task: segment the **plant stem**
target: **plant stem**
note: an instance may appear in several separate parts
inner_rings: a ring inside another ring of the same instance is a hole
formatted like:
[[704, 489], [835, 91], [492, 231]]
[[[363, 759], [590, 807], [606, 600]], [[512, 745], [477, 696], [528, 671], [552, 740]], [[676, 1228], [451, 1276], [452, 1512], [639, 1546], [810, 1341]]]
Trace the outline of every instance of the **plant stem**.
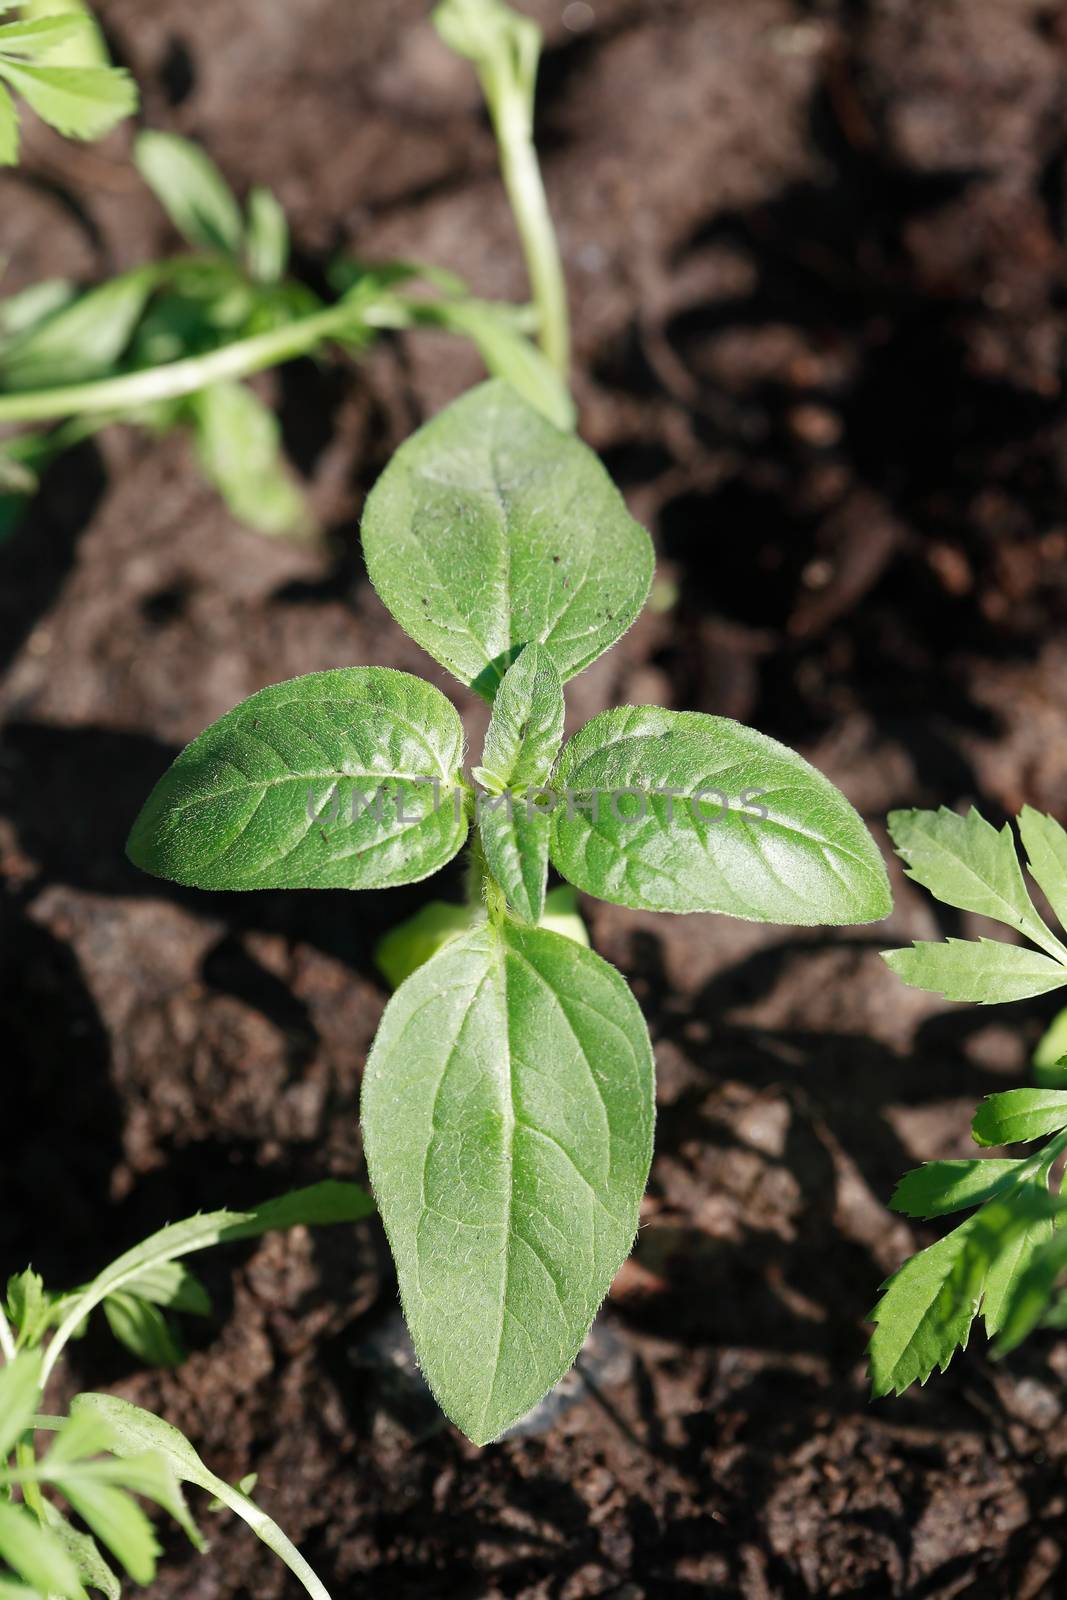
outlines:
[[114, 377], [20, 393], [0, 394], [0, 423], [38, 422], [95, 412], [122, 413], [148, 404], [192, 394], [218, 381], [242, 378], [308, 352], [327, 339], [352, 331], [358, 314], [352, 304], [343, 302], [267, 332], [231, 342], [214, 351]]
[[549, 208], [533, 139], [532, 104], [524, 104], [520, 92], [516, 89], [492, 97], [487, 94], [498, 144], [502, 174], [524, 252], [533, 298], [539, 312], [539, 340], [546, 356], [567, 383], [570, 363], [570, 335], [566, 285], [558, 243]]
[[6, 1362], [12, 1362], [16, 1357], [17, 1351], [13, 1334], [4, 1309], [0, 1305], [0, 1349]]

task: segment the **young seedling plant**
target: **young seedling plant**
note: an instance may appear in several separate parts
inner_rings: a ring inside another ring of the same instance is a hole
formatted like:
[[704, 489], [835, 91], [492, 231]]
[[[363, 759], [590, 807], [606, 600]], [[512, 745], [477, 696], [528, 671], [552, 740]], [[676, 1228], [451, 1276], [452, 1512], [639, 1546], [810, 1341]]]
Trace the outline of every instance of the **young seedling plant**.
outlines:
[[207, 1548], [185, 1504], [183, 1483], [210, 1493], [215, 1509], [227, 1508], [243, 1519], [298, 1579], [313, 1600], [329, 1600], [328, 1591], [284, 1533], [250, 1495], [254, 1477], [235, 1488], [210, 1471], [181, 1431], [148, 1411], [113, 1395], [76, 1394], [65, 1416], [42, 1413], [43, 1397], [61, 1354], [98, 1307], [103, 1309], [114, 1332], [139, 1356], [164, 1363], [181, 1358], [167, 1313], [211, 1314], [206, 1288], [183, 1262], [193, 1252], [295, 1226], [353, 1222], [372, 1212], [370, 1197], [356, 1185], [324, 1182], [246, 1211], [203, 1214], [165, 1228], [112, 1263], [88, 1285], [65, 1294], [50, 1294], [32, 1268], [10, 1278], [0, 1317], [0, 1595], [6, 1600], [86, 1600], [87, 1588], [117, 1600], [124, 1586], [111, 1561], [138, 1585], [152, 1582], [160, 1550], [153, 1527], [135, 1497], [149, 1500], [172, 1517], [199, 1551]]
[[[966, 1347], [973, 1322], [980, 1315], [998, 1357], [1015, 1348], [1040, 1321], [1067, 1325], [1067, 1300], [1053, 1294], [1067, 1267], [1067, 1231], [1061, 1227], [1067, 1208], [1049, 1184], [1067, 1147], [1067, 1032], [1062, 1021], [1039, 1058], [1038, 1085], [986, 1096], [973, 1119], [974, 1143], [984, 1147], [1045, 1142], [1036, 1152], [1019, 1156], [935, 1161], [905, 1175], [892, 1197], [892, 1208], [912, 1218], [934, 1218], [968, 1210], [971, 1214], [941, 1239], [910, 1258], [886, 1284], [872, 1315], [875, 1326], [869, 1349], [872, 1386], [876, 1395], [901, 1391], [947, 1366], [957, 1349]], [[998, 921], [1028, 941], [1023, 945], [987, 938], [922, 942], [884, 954], [888, 964], [906, 983], [952, 1000], [992, 1004], [1031, 998], [1067, 986], [1067, 946], [1040, 915], [1026, 886], [1010, 825], [998, 831], [973, 809], [964, 817], [943, 808], [938, 811], [897, 811], [889, 817], [890, 832], [910, 876], [948, 906]], [[1030, 874], [1062, 927], [1067, 929], [1067, 833], [1055, 819], [1027, 806], [1017, 820]]]
[[[620, 974], [546, 915], [549, 862], [569, 885], [619, 905], [673, 913], [718, 912], [767, 923], [852, 924], [883, 918], [891, 906], [884, 864], [860, 818], [833, 785], [790, 749], [729, 719], [644, 706], [604, 711], [564, 743], [564, 685], [624, 635], [647, 601], [653, 572], [653, 548], [591, 451], [568, 431], [563, 407], [533, 406], [529, 390], [498, 377], [459, 398], [402, 445], [368, 498], [361, 529], [369, 578], [395, 619], [424, 650], [493, 707], [480, 763], [467, 774], [459, 714], [436, 687], [404, 672], [366, 665], [319, 673], [262, 689], [192, 741], [157, 785], [131, 831], [129, 855], [145, 871], [204, 890], [330, 888], [367, 891], [424, 880], [468, 847], [469, 904], [464, 912], [435, 911], [389, 941], [381, 963], [401, 981], [387, 1008], [365, 1069], [361, 1120], [368, 1168], [395, 1262], [404, 1311], [422, 1369], [443, 1410], [476, 1444], [490, 1442], [531, 1409], [569, 1368], [632, 1241], [653, 1149], [653, 1057], [644, 1018]], [[565, 378], [569, 343], [562, 272], [530, 138], [538, 31], [496, 0], [447, 0], [434, 15], [445, 40], [476, 63], [501, 148], [503, 172], [525, 246], [547, 370]]]

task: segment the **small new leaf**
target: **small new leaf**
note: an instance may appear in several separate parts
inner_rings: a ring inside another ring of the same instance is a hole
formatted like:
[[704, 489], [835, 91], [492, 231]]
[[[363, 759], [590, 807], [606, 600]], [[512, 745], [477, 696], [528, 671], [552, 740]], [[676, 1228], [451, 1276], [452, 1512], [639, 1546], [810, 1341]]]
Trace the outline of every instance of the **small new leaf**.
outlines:
[[514, 655], [531, 641], [543, 643], [564, 682], [582, 670], [620, 638], [640, 612], [651, 586], [653, 559], [649, 536], [631, 517], [603, 467], [586, 445], [554, 428], [508, 384], [496, 379], [470, 391], [425, 425], [398, 450], [368, 498], [362, 525], [364, 551], [372, 583], [395, 618], [424, 649], [491, 702]]

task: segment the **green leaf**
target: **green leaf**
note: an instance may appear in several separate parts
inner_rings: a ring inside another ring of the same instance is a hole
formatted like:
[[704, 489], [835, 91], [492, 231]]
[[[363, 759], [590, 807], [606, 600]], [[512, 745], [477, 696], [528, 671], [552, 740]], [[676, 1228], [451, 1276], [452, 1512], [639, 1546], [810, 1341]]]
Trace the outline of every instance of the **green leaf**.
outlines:
[[25, 390], [83, 382], [108, 373], [123, 355], [160, 276], [157, 267], [138, 268], [84, 294], [45, 317], [0, 350], [0, 383], [7, 390]]
[[0, 1557], [40, 1595], [61, 1596], [65, 1600], [85, 1600], [85, 1594], [74, 1562], [52, 1533], [41, 1526], [34, 1516], [20, 1506], [0, 1502]]
[[229, 889], [319, 887], [370, 888], [420, 880], [455, 856], [468, 832], [458, 773], [464, 737], [457, 712], [436, 688], [408, 674], [384, 668], [353, 668], [318, 673], [265, 688], [222, 718], [187, 746], [154, 790], [133, 827], [128, 846], [130, 858], [147, 872], [202, 888]]
[[976, 1143], [986, 1146], [1026, 1142], [1067, 1128], [1067, 1090], [1021, 1088], [986, 1096], [980, 1105], [972, 1122], [972, 1134]]
[[281, 430], [276, 416], [245, 383], [220, 381], [192, 397], [190, 405], [195, 424], [198, 457], [202, 470], [237, 519], [270, 536], [305, 537], [314, 531], [315, 524], [304, 496], [293, 479], [281, 448]]
[[513, 797], [510, 791], [501, 797], [479, 795], [477, 812], [481, 842], [489, 872], [504, 892], [508, 904], [523, 921], [537, 925], [544, 911], [550, 840], [550, 819], [526, 799]]
[[746, 919], [802, 925], [856, 923], [884, 918], [892, 907], [881, 855], [856, 812], [826, 778], [786, 746], [727, 718], [632, 706], [596, 716], [565, 746], [552, 783], [561, 796], [552, 817], [552, 860], [559, 872], [582, 890], [621, 905], [674, 912], [723, 912]]
[[[439, 950], [467, 933], [482, 916], [482, 910], [433, 900], [394, 928], [379, 941], [374, 953], [375, 962], [390, 986], [395, 989]], [[589, 936], [577, 908], [577, 893], [570, 885], [560, 885], [548, 892], [540, 925], [589, 948]]]
[[19, 292], [0, 299], [0, 351], [15, 336], [26, 332], [71, 302], [78, 295], [75, 287], [68, 279], [52, 278], [36, 283]]
[[1018, 1275], [1009, 1294], [1000, 1323], [999, 1336], [994, 1352], [995, 1358], [1001, 1358], [1019, 1345], [1044, 1318], [1057, 1282], [1067, 1268], [1067, 1231], [1062, 1228], [1052, 1234], [1031, 1256], [1023, 1272]]
[[48, 48], [47, 57], [50, 64], [69, 66], [110, 67], [111, 61], [102, 33], [89, 7], [84, 0], [26, 0], [21, 9], [23, 16], [35, 18], [60, 16], [74, 19], [78, 24], [76, 31], [59, 45], [53, 44]]
[[439, 952], [396, 992], [385, 1012], [364, 1076], [362, 1116], [369, 1172], [397, 1266], [402, 1302], [422, 1369], [445, 1413], [476, 1443], [488, 1443], [531, 1408], [571, 1365], [619, 1265], [631, 1247], [651, 1155], [654, 1068], [646, 1029], [636, 1002], [618, 973], [590, 951], [547, 931], [485, 923]]
[[246, 1521], [265, 1545], [277, 1554], [297, 1577], [314, 1600], [330, 1600], [328, 1592], [279, 1527], [245, 1494], [233, 1488], [206, 1467], [191, 1444], [179, 1430], [143, 1409], [111, 1395], [81, 1394], [73, 1401], [72, 1409], [76, 1415], [87, 1412], [105, 1421], [115, 1440], [114, 1450], [122, 1456], [152, 1451], [162, 1456], [180, 1479], [204, 1489]]
[[84, 1474], [63, 1484], [63, 1493], [97, 1538], [111, 1551], [135, 1582], [145, 1585], [153, 1580], [160, 1549], [147, 1516], [130, 1496], [112, 1485]]
[[31, 1424], [36, 1410], [41, 1386], [42, 1360], [38, 1352], [23, 1352], [0, 1368], [0, 1465], [11, 1452], [21, 1436]]
[[45, 1510], [46, 1526], [70, 1557], [83, 1584], [101, 1592], [107, 1600], [121, 1600], [121, 1583], [102, 1555], [93, 1537], [74, 1529], [50, 1502], [42, 1500]]
[[893, 1211], [915, 1218], [928, 1218], [983, 1204], [999, 1192], [1007, 1180], [1017, 1176], [1024, 1162], [1017, 1159], [975, 1158], [962, 1160], [932, 1161], [906, 1174], [899, 1182], [890, 1202]]
[[6, 1305], [7, 1313], [15, 1329], [19, 1348], [31, 1347], [37, 1344], [51, 1323], [54, 1303], [51, 1297], [46, 1294], [42, 1278], [30, 1269], [8, 1279]]
[[101, 137], [137, 109], [138, 97], [134, 82], [124, 70], [112, 67], [85, 67], [22, 65], [3, 59], [0, 63], [0, 74], [26, 101], [42, 120], [64, 135], [83, 140], [93, 140]]
[[501, 788], [524, 789], [528, 786], [545, 784], [558, 753], [563, 734], [564, 704], [562, 684], [549, 651], [539, 645], [530, 643], [508, 669], [497, 692], [483, 750], [483, 767], [497, 778]]
[[910, 948], [882, 952], [883, 959], [905, 984], [942, 995], [945, 999], [989, 1004], [1029, 998], [1067, 984], [1067, 968], [1049, 957], [1031, 949], [984, 938], [975, 941], [950, 938], [943, 942], [918, 941]]
[[177, 1367], [182, 1363], [185, 1354], [173, 1331], [157, 1306], [129, 1292], [118, 1292], [105, 1298], [103, 1309], [113, 1336], [137, 1358], [152, 1367]]
[[205, 1317], [212, 1315], [212, 1304], [209, 1294], [197, 1276], [180, 1262], [164, 1262], [149, 1268], [126, 1286], [128, 1292], [154, 1304], [185, 1313]]
[[1029, 870], [1043, 892], [1060, 924], [1067, 929], [1067, 831], [1053, 818], [1026, 805], [1018, 817], [1018, 824], [1023, 845], [1027, 855]]
[[19, 149], [19, 120], [15, 104], [6, 88], [0, 83], [0, 166], [10, 166], [17, 164]]
[[138, 169], [179, 233], [196, 249], [221, 252], [236, 259], [240, 257], [244, 242], [244, 225], [239, 205], [218, 167], [200, 146], [175, 134], [151, 130], [141, 133], [135, 142], [134, 159]]
[[0, 55], [13, 56], [17, 59], [31, 61], [40, 56], [49, 54], [58, 47], [64, 45], [84, 31], [86, 24], [84, 17], [68, 14], [19, 21], [0, 25]]
[[1035, 1080], [1041, 1087], [1067, 1087], [1067, 1008], [1063, 1008], [1054, 1018], [1036, 1046], [1032, 1058]]
[[267, 1202], [247, 1212], [221, 1211], [197, 1216], [166, 1227], [110, 1264], [85, 1288], [65, 1298], [66, 1314], [47, 1350], [46, 1377], [66, 1341], [106, 1297], [128, 1287], [159, 1266], [212, 1246], [256, 1237], [268, 1231], [302, 1225], [312, 1226], [357, 1221], [372, 1213], [374, 1207], [364, 1189], [354, 1184], [326, 1181]]
[[887, 821], [897, 852], [904, 859], [908, 876], [924, 886], [945, 904], [997, 920], [1017, 929], [1047, 950], [1055, 951], [1056, 943], [1035, 910], [1022, 877], [1011, 829], [1007, 824], [998, 832], [973, 808], [963, 817], [942, 807], [938, 811], [902, 810], [891, 812]]
[[425, 650], [491, 701], [509, 663], [524, 644], [542, 642], [566, 681], [608, 649], [630, 627], [648, 596], [653, 564], [651, 542], [629, 514], [602, 466], [584, 444], [554, 428], [507, 384], [494, 380], [467, 393], [422, 428], [398, 450], [368, 498], [363, 520], [363, 546], [372, 583], [395, 618]]
[[245, 248], [249, 271], [252, 277], [261, 283], [274, 283], [281, 279], [287, 266], [289, 257], [289, 240], [287, 219], [281, 205], [270, 190], [257, 186], [249, 193], [247, 230]]

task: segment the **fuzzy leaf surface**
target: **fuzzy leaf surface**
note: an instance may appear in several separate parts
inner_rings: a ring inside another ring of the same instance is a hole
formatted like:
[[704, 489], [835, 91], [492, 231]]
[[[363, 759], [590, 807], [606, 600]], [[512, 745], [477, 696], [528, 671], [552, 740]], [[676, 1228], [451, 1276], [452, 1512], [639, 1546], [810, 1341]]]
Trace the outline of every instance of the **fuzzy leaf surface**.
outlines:
[[651, 1155], [653, 1120], [653, 1066], [647, 1030], [636, 1003], [620, 975], [592, 952], [558, 935], [508, 922], [498, 927], [485, 923], [438, 953], [397, 990], [386, 1011], [365, 1072], [362, 1115], [369, 1172], [396, 1262], [405, 1314], [423, 1370], [444, 1411], [476, 1443], [488, 1443], [534, 1406], [571, 1365], [618, 1267], [632, 1244]]

